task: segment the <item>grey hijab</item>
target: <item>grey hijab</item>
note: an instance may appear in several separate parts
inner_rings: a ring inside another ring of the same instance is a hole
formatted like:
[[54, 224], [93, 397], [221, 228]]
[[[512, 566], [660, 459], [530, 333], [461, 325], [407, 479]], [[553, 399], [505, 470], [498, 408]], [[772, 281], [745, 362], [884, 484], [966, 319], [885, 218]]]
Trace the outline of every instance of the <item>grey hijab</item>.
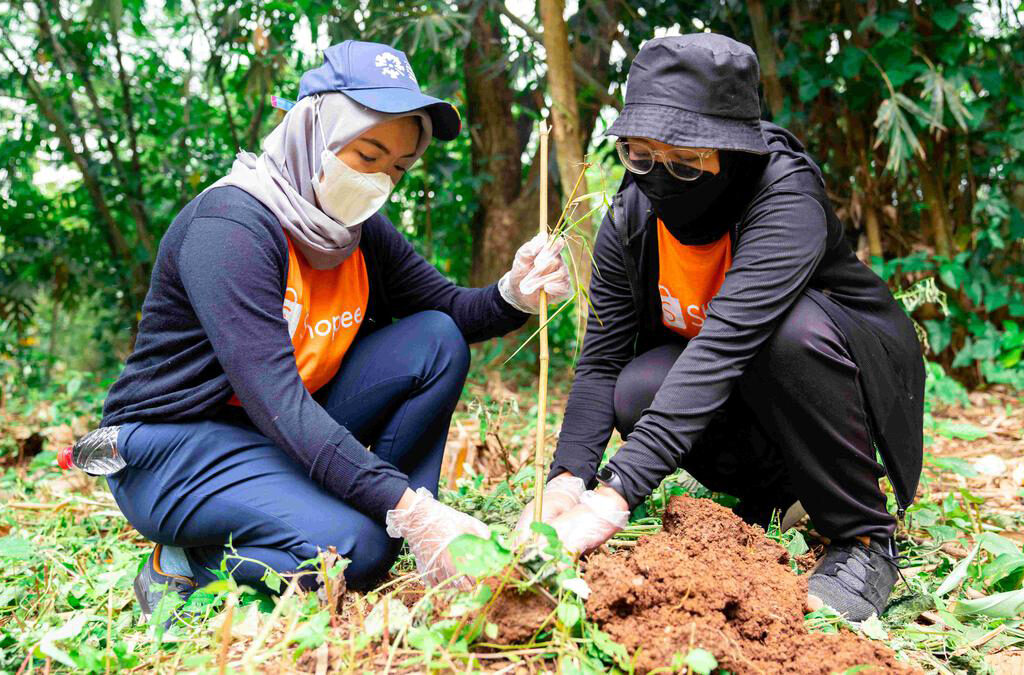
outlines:
[[326, 135], [328, 149], [335, 153], [373, 126], [399, 117], [414, 116], [420, 118], [421, 130], [415, 160], [423, 154], [433, 134], [430, 116], [420, 110], [399, 114], [380, 113], [357, 103], [343, 94], [337, 92], [303, 98], [289, 111], [278, 125], [264, 140], [261, 154], [239, 151], [230, 172], [207, 189], [222, 186], [237, 186], [255, 197], [276, 215], [289, 236], [311, 266], [317, 269], [333, 268], [343, 262], [359, 245], [362, 223], [344, 224], [333, 219], [319, 208], [311, 181], [320, 179], [321, 155]]

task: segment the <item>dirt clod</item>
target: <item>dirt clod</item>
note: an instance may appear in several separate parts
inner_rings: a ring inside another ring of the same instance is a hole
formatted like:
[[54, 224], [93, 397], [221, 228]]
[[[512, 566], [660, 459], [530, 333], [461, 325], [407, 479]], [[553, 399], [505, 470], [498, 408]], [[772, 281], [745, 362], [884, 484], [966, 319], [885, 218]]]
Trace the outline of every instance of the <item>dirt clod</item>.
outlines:
[[675, 652], [686, 654], [692, 647], [701, 647], [715, 654], [720, 668], [736, 673], [826, 674], [861, 665], [875, 666], [861, 672], [910, 673], [919, 672], [896, 659], [889, 648], [846, 631], [836, 634], [808, 633], [803, 620], [807, 592], [806, 577], [795, 576], [788, 567], [789, 553], [766, 537], [761, 529], [747, 525], [727, 509], [709, 500], [677, 497], [668, 502], [663, 531], [641, 540], [629, 555], [597, 555], [589, 561], [585, 576], [593, 592], [587, 604], [587, 615], [636, 656], [638, 673], [671, 664]]

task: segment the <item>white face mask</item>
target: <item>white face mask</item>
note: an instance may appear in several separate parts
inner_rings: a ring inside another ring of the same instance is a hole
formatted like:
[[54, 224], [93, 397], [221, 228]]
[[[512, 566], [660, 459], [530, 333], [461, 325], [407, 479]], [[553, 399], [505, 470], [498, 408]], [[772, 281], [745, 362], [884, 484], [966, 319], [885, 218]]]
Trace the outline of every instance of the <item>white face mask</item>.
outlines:
[[324, 141], [325, 148], [321, 155], [321, 170], [324, 178], [312, 177], [313, 188], [321, 209], [329, 216], [344, 225], [351, 226], [360, 224], [379, 210], [387, 200], [393, 188], [393, 184], [389, 176], [383, 172], [369, 173], [362, 173], [351, 168], [327, 148], [327, 143], [318, 114], [317, 119]]

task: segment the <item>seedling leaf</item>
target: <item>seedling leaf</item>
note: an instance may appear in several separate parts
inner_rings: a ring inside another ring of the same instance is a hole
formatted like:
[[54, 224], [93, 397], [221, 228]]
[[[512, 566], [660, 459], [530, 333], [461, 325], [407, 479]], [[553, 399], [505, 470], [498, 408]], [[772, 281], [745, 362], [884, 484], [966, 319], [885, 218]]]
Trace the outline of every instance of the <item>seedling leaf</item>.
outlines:
[[463, 534], [456, 538], [449, 544], [448, 549], [452, 556], [456, 569], [462, 573], [477, 578], [492, 576], [497, 574], [512, 562], [512, 554], [499, 545], [495, 539], [486, 539], [470, 534]]
[[1005, 618], [1010, 619], [1018, 617], [1024, 612], [1024, 589], [993, 594], [985, 597], [972, 600], [960, 600], [954, 608], [957, 615], [982, 615], [995, 618]]
[[684, 660], [685, 665], [689, 667], [690, 671], [699, 675], [709, 675], [718, 665], [717, 660], [711, 652], [701, 648], [694, 648], [689, 651]]

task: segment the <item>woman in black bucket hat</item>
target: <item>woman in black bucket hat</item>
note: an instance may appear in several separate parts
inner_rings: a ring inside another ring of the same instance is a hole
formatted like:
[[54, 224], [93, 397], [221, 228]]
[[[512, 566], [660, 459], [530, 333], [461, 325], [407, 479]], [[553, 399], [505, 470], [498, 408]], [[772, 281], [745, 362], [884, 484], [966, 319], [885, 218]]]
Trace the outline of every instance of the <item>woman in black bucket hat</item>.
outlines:
[[[590, 296], [593, 306], [544, 501], [544, 516], [571, 549], [584, 552], [601, 544], [626, 523], [629, 514], [672, 470], [684, 468], [710, 489], [739, 496], [738, 514], [766, 527], [774, 511], [800, 502], [830, 546], [824, 560], [809, 580], [810, 594], [857, 622], [882, 611], [897, 576], [894, 518], [878, 482], [884, 474], [891, 482], [899, 517], [913, 499], [921, 471], [924, 370], [915, 330], [882, 281], [854, 256], [826, 193], [820, 170], [789, 131], [759, 119], [758, 63], [751, 48], [718, 34], [698, 34], [652, 39], [640, 50], [629, 71], [625, 107], [610, 129], [628, 172], [598, 233]], [[602, 470], [597, 471], [613, 427], [627, 440]], [[527, 506], [521, 524], [527, 526], [533, 506]]]

